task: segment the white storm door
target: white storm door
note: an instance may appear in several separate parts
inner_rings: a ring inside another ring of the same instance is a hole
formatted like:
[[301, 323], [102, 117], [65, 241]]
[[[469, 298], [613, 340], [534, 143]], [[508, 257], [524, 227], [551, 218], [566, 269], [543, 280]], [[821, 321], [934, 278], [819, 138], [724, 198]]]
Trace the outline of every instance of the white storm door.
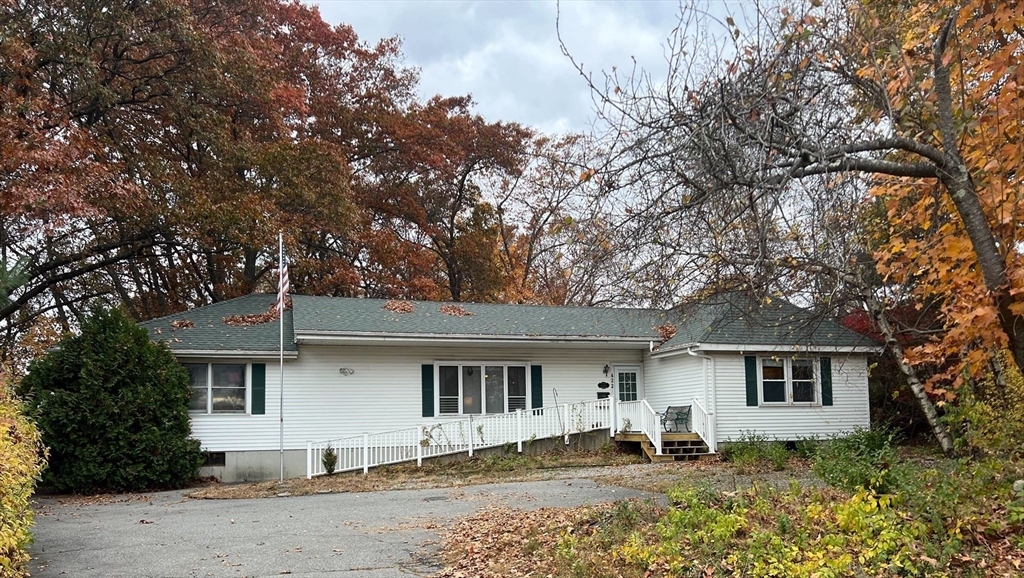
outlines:
[[640, 366], [616, 366], [614, 371], [615, 377], [616, 398], [620, 401], [636, 401], [642, 398], [642, 380]]

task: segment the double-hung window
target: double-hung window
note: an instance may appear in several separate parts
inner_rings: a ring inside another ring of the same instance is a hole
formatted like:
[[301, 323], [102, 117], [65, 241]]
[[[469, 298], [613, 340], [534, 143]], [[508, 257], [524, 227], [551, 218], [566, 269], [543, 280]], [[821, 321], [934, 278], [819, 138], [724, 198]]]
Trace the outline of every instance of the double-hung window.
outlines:
[[791, 404], [800, 403], [813, 404], [818, 402], [818, 381], [816, 363], [814, 358], [785, 358], [763, 357], [759, 359], [759, 371], [761, 395], [761, 403], [766, 404]]
[[479, 363], [451, 363], [438, 364], [438, 376], [439, 388], [438, 392], [439, 414], [443, 415], [490, 414], [509, 412], [527, 408], [527, 368], [525, 364]]
[[195, 413], [246, 413], [247, 363], [185, 363], [184, 365], [189, 372], [191, 392], [189, 410]]

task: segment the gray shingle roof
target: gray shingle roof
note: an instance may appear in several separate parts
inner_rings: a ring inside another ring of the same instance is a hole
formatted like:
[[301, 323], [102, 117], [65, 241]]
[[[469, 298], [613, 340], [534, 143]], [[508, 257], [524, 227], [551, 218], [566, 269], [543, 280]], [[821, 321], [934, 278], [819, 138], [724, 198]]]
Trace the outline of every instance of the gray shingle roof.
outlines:
[[875, 347], [877, 343], [830, 320], [815, 316], [812, 312], [779, 299], [772, 300], [768, 303], [761, 302], [744, 293], [734, 292], [715, 295], [701, 302], [677, 308], [678, 330], [676, 336], [661, 345], [660, 349], [665, 350], [698, 343], [706, 343], [736, 345], [796, 345], [816, 347]]
[[[139, 325], [149, 330], [151, 338], [156, 341], [166, 341], [172, 350], [177, 352], [192, 351], [252, 351], [273, 352], [279, 349], [280, 330], [278, 321], [249, 326], [237, 326], [223, 323], [222, 319], [228, 316], [264, 313], [276, 300], [276, 294], [252, 294], [147, 321]], [[296, 352], [297, 348], [294, 342], [291, 311], [286, 311], [284, 317], [285, 326], [284, 351]], [[191, 321], [195, 327], [174, 329], [171, 322], [184, 320]]]
[[[605, 337], [660, 339], [656, 326], [664, 324], [672, 314], [657, 310], [543, 306], [409, 301], [415, 310], [410, 313], [397, 313], [384, 309], [387, 300], [299, 296], [293, 297], [296, 332], [339, 332], [361, 334], [460, 335], [498, 336]], [[441, 308], [446, 305], [460, 307], [474, 315], [461, 317], [442, 313]]]
[[[714, 344], [768, 346], [791, 345], [837, 347], [878, 345], [871, 341], [831, 321], [814, 318], [810, 312], [778, 299], [766, 305], [741, 295], [730, 294], [668, 311], [637, 309], [568, 307], [411, 301], [412, 313], [398, 313], [385, 309], [386, 300], [292, 295], [293, 310], [285, 313], [285, 351], [296, 352], [295, 333], [313, 337], [317, 334], [373, 336], [401, 335], [431, 337], [459, 336], [631, 340], [661, 342], [662, 336], [657, 328], [670, 322], [678, 328], [675, 336], [661, 345], [660, 351], [696, 344]], [[254, 294], [143, 322], [153, 339], [166, 341], [175, 352], [202, 351], [274, 352], [278, 350], [279, 328], [277, 321], [244, 327], [222, 323], [226, 316], [264, 313], [276, 299], [274, 294]], [[474, 314], [470, 316], [452, 316], [439, 311], [444, 305], [454, 305]], [[172, 321], [190, 320], [195, 327], [174, 329]]]

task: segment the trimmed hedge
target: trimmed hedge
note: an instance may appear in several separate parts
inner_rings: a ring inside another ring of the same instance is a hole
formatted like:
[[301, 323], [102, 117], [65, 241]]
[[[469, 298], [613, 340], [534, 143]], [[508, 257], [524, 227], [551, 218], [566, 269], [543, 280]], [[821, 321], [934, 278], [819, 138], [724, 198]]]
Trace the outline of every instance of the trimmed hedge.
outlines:
[[30, 365], [28, 375], [22, 380], [21, 389], [41, 431], [43, 442], [50, 448], [49, 465], [42, 479], [60, 492], [135, 491], [181, 487], [196, 478], [202, 459], [199, 441], [191, 438], [191, 426], [188, 410], [190, 392], [187, 370], [177, 362], [166, 345], [152, 342], [147, 333], [119, 309], [95, 310], [82, 324], [81, 334], [63, 340], [58, 347]]
[[20, 578], [28, 575], [28, 547], [32, 539], [30, 530], [35, 517], [28, 503], [45, 462], [38, 430], [22, 413], [21, 402], [13, 393], [9, 377], [0, 370], [0, 578]]

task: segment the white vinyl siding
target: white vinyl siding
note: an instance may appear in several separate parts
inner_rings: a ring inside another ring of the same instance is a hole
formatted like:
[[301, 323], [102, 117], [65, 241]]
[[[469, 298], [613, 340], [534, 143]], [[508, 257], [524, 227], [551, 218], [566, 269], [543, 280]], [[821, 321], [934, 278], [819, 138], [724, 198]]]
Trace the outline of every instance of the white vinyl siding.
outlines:
[[820, 391], [816, 403], [772, 404], [751, 407], [746, 405], [744, 354], [714, 353], [717, 385], [717, 429], [719, 442], [737, 438], [745, 432], [750, 430], [783, 440], [791, 440], [803, 437], [822, 437], [851, 431], [858, 427], [869, 428], [867, 361], [864, 355], [831, 354], [833, 406], [820, 406]]
[[[534, 347], [463, 344], [454, 347], [352, 346], [322, 346], [300, 345], [299, 359], [285, 362], [284, 428], [286, 449], [305, 449], [307, 440], [318, 440], [434, 423], [447, 417], [422, 417], [421, 374], [423, 364], [442, 365], [449, 359], [454, 366], [461, 360], [502, 363], [517, 359], [543, 367], [543, 404], [547, 407], [559, 403], [596, 399], [599, 382], [609, 380], [602, 372], [605, 365], [641, 365], [642, 350], [540, 346]], [[193, 434], [207, 451], [278, 450], [279, 391], [278, 365], [276, 361], [266, 361], [266, 415], [239, 416], [230, 414], [193, 415]], [[530, 391], [525, 389], [522, 396], [515, 403], [529, 402]], [[348, 376], [338, 372], [342, 367], [354, 370]], [[435, 397], [442, 385], [435, 380]], [[514, 403], [511, 392], [507, 403]]]
[[703, 376], [705, 371], [704, 360], [687, 354], [679, 354], [674, 356], [655, 358], [648, 357], [644, 364], [645, 390], [647, 401], [655, 411], [662, 412], [669, 406], [690, 405], [695, 398], [705, 405]]

